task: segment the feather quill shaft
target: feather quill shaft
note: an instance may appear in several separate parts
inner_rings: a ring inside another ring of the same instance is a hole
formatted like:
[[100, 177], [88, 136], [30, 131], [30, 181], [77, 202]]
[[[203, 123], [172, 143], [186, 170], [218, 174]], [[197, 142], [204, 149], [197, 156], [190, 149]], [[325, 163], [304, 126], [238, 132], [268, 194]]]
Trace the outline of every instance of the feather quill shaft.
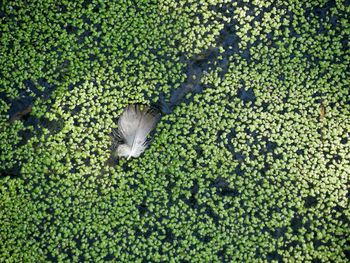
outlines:
[[118, 141], [122, 141], [122, 143], [118, 145], [117, 150], [117, 155], [120, 157], [126, 157], [128, 160], [132, 157], [139, 157], [147, 147], [149, 143], [148, 137], [150, 133], [155, 127], [160, 117], [160, 113], [153, 109], [148, 106], [142, 105], [130, 105], [124, 109], [124, 110], [118, 121], [118, 130], [114, 135]]

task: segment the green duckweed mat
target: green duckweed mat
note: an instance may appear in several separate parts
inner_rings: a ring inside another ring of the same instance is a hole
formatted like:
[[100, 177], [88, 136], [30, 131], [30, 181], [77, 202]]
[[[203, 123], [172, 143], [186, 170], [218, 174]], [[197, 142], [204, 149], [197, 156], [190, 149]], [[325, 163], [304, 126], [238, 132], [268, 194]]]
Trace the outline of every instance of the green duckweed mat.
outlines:
[[[0, 260], [6, 262], [237, 262], [346, 262], [350, 255], [349, 193], [350, 171], [350, 106], [349, 65], [350, 1], [283, 0], [279, 1], [183, 0], [122, 0], [118, 1], [22, 0], [4, 0], [0, 5]], [[126, 106], [134, 103], [161, 105], [163, 115], [157, 127], [150, 147], [138, 159], [116, 159], [111, 152], [111, 131], [117, 127], [118, 117]]]

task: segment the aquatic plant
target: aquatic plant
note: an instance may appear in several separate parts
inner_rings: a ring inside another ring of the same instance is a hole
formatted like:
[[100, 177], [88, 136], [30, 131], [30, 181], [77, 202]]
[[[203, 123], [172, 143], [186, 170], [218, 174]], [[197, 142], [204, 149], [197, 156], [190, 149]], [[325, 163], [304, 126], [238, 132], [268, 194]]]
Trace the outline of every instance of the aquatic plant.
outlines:
[[[301, 261], [344, 262], [349, 255], [349, 145], [350, 119], [348, 71], [349, 55], [348, 40], [350, 31], [349, 4], [339, 1], [235, 1], [221, 0], [199, 1], [103, 1], [95, 0], [73, 1], [47, 1], [11, 1], [1, 6], [0, 99], [0, 212], [1, 260], [12, 262], [70, 261], [171, 262]], [[158, 103], [168, 110], [157, 126], [153, 142], [139, 159], [111, 159], [111, 134], [125, 106], [136, 103], [145, 104]], [[33, 108], [30, 113], [16, 115], [29, 107]], [[12, 115], [20, 117], [10, 122]]]

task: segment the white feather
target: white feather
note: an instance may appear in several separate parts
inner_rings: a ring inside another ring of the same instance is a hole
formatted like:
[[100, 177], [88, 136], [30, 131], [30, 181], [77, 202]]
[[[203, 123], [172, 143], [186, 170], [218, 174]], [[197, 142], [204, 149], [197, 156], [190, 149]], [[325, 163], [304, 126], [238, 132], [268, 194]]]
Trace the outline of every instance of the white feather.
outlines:
[[134, 105], [130, 105], [124, 109], [124, 110], [118, 121], [118, 130], [115, 135], [119, 140], [124, 142], [117, 147], [117, 152], [116, 152], [119, 157], [126, 157], [128, 160], [132, 157], [139, 157], [144, 150], [145, 150], [149, 143], [148, 136], [155, 126], [160, 118], [160, 114], [153, 110], [148, 106]]

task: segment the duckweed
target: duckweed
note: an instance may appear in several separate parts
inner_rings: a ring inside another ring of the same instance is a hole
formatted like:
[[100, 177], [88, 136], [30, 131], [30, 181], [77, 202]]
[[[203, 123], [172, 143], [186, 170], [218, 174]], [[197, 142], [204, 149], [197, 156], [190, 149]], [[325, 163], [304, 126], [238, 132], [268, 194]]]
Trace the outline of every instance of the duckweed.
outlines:
[[[1, 32], [0, 73], [0, 234], [1, 240], [0, 257], [4, 262], [81, 261], [156, 262], [345, 262], [349, 255], [350, 118], [349, 59], [350, 8], [347, 1], [232, 1], [222, 0], [200, 1], [156, 1], [47, 0], [43, 1], [12, 1], [2, 4], [0, 11]], [[116, 128], [118, 117], [125, 106], [133, 103], [158, 104], [166, 112], [159, 123], [151, 145], [140, 158], [129, 161], [113, 158], [110, 133]], [[12, 116], [22, 112], [15, 121], [9, 121]]]

